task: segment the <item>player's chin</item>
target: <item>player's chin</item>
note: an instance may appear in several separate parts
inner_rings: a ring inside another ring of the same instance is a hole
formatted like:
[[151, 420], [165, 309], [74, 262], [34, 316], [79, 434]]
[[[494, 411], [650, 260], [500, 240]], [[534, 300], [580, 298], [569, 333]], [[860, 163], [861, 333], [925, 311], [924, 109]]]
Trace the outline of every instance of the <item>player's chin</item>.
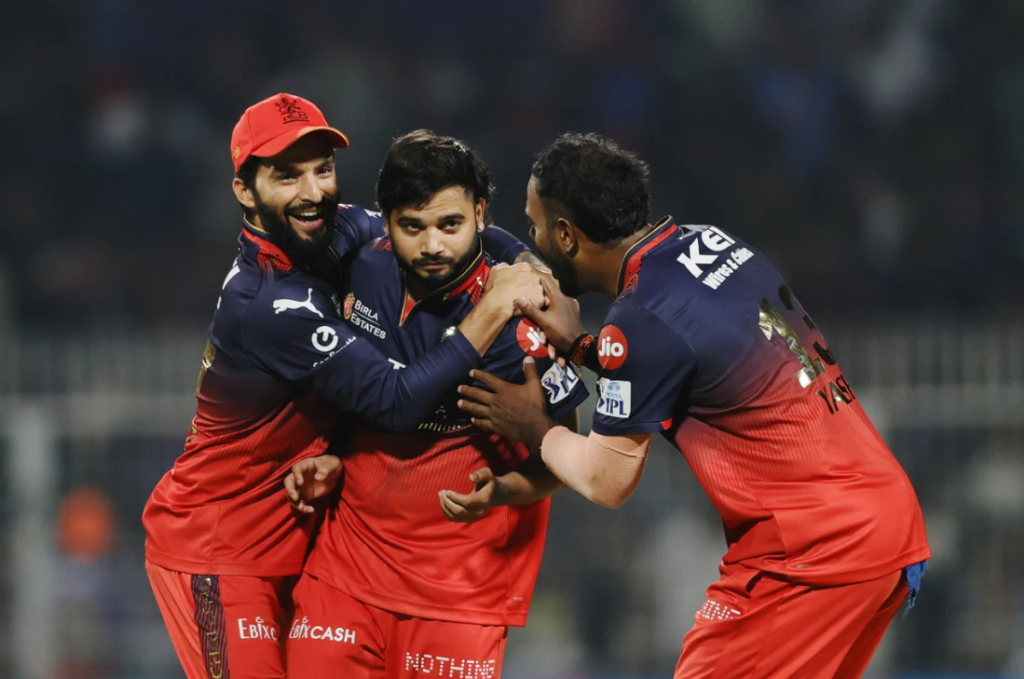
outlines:
[[312, 227], [304, 224], [295, 224], [296, 220], [292, 219], [292, 229], [299, 241], [308, 244], [318, 243], [324, 240], [327, 234], [328, 226], [326, 223], [321, 223]]
[[431, 287], [439, 287], [449, 282], [452, 277], [452, 267], [449, 265], [429, 265], [416, 267], [416, 273], [422, 282]]

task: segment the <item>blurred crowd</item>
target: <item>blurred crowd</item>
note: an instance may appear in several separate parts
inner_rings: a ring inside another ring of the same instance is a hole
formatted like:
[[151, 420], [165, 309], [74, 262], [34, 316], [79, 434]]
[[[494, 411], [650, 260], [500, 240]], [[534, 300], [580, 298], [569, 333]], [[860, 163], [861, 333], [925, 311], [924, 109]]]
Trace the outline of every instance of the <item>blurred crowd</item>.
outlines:
[[240, 215], [230, 192], [228, 138], [244, 107], [279, 90], [314, 98], [354, 143], [338, 156], [343, 201], [372, 205], [376, 169], [392, 136], [422, 126], [466, 138], [489, 158], [498, 188], [495, 219], [525, 238], [522, 204], [532, 155], [561, 130], [595, 130], [610, 135], [651, 162], [654, 216], [670, 213], [683, 222], [719, 224], [744, 236], [776, 259], [807, 306], [820, 315], [869, 318], [946, 313], [991, 316], [1024, 308], [1024, 289], [1012, 276], [1024, 260], [1024, 6], [1016, 0], [533, 0], [473, 4], [459, 0], [358, 2], [234, 0], [46, 0], [15, 8], [1, 68], [11, 101], [0, 113], [8, 159], [1, 184], [9, 215], [0, 228], [0, 319], [28, 328], [142, 329], [208, 321], [217, 285], [233, 256]]
[[[460, 137], [483, 151], [498, 189], [494, 220], [525, 239], [525, 187], [534, 153], [562, 130], [596, 131], [612, 136], [651, 163], [653, 219], [667, 213], [684, 223], [714, 223], [736, 232], [770, 256], [816, 319], [846, 326], [917, 318], [933, 324], [1019, 320], [1024, 310], [1024, 188], [1024, 2], [1013, 0], [521, 0], [515, 2], [267, 0], [41, 0], [5, 9], [10, 28], [0, 60], [7, 105], [0, 109], [0, 132], [6, 152], [0, 189], [7, 216], [0, 224], [0, 336], [147, 335], [174, 327], [201, 337], [234, 254], [242, 217], [230, 189], [229, 133], [245, 106], [282, 90], [309, 97], [353, 142], [337, 155], [341, 201], [372, 205], [377, 168], [392, 137], [420, 126]], [[714, 513], [675, 451], [657, 447], [641, 493], [617, 513], [602, 512], [567, 494], [556, 499], [548, 551], [529, 626], [511, 636], [508, 665], [518, 677], [668, 671], [723, 549]], [[881, 652], [887, 667], [1024, 672], [1024, 429], [901, 429], [897, 421], [885, 434], [920, 490], [937, 559], [926, 581], [927, 612], [899, 631]], [[181, 440], [160, 435], [146, 440], [62, 442], [61, 507], [54, 518], [62, 679], [176, 675], [176, 663], [142, 576], [139, 513], [149, 491], [180, 450]], [[0, 643], [0, 671], [9, 666], [11, 649]]]

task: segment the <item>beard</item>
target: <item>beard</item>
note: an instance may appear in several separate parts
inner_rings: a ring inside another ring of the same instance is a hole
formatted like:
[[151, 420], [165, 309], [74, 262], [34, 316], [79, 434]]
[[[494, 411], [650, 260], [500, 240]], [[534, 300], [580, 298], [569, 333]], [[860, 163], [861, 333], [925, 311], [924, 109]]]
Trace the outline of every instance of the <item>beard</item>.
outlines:
[[[403, 258], [395, 250], [395, 255], [401, 269], [405, 272], [408, 281], [429, 291], [433, 291], [448, 284], [464, 273], [477, 257], [481, 250], [481, 240], [477, 237], [465, 255], [458, 259], [450, 257], [421, 257], [408, 261]], [[423, 272], [416, 268], [431, 264], [449, 264], [448, 272], [433, 271]]]
[[[334, 221], [338, 206], [338, 196], [325, 194], [319, 204], [306, 201], [296, 206], [288, 206], [280, 213], [264, 203], [253, 188], [254, 197], [256, 201], [256, 212], [265, 231], [273, 237], [288, 256], [302, 260], [308, 259], [324, 251], [332, 241]], [[316, 209], [324, 223], [314, 231], [301, 234], [292, 226], [289, 217], [312, 208]]]
[[580, 288], [577, 272], [573, 266], [571, 259], [560, 250], [553, 249], [549, 253], [537, 243], [537, 249], [550, 269], [554, 278], [558, 281], [561, 292], [565, 295], [571, 297], [579, 297], [583, 292]]

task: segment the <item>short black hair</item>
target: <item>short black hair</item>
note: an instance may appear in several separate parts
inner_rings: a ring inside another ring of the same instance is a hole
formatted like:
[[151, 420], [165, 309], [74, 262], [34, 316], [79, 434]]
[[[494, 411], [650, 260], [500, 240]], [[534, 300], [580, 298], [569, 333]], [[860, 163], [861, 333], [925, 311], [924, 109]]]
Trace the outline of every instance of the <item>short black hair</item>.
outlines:
[[543, 199], [556, 201], [570, 211], [574, 222], [590, 240], [596, 243], [611, 243], [630, 236], [648, 224], [649, 214], [648, 165], [634, 154], [619, 147], [613, 140], [595, 134], [564, 133], [540, 152], [532, 169], [538, 195]]
[[425, 203], [437, 192], [452, 186], [464, 186], [472, 195], [474, 204], [483, 198], [489, 204], [494, 193], [487, 164], [477, 152], [458, 139], [438, 135], [428, 130], [419, 129], [396, 138], [390, 146], [379, 174], [376, 189], [378, 206], [386, 218], [397, 208]]

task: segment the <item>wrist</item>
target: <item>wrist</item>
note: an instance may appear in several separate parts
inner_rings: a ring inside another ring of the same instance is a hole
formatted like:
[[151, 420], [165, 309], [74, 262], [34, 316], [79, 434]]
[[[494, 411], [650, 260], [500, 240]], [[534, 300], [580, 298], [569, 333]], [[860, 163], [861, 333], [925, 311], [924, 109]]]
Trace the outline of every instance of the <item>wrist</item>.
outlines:
[[542, 443], [544, 438], [551, 429], [559, 425], [545, 413], [543, 419], [539, 420], [537, 424], [530, 433], [529, 440], [523, 440], [533, 454], [539, 455]]
[[509, 504], [512, 498], [513, 493], [511, 488], [506, 481], [504, 476], [494, 478], [495, 487], [490, 500], [490, 507], [493, 508], [503, 506]]
[[584, 332], [574, 340], [568, 352], [568, 355], [572, 363], [578, 366], [583, 366], [585, 362], [586, 356], [591, 349], [595, 341], [595, 337], [591, 334]]
[[491, 296], [490, 298], [485, 294], [480, 300], [473, 311], [479, 313], [481, 317], [487, 321], [503, 325], [510, 321], [514, 312], [514, 308], [512, 304], [499, 301], [497, 296]]

